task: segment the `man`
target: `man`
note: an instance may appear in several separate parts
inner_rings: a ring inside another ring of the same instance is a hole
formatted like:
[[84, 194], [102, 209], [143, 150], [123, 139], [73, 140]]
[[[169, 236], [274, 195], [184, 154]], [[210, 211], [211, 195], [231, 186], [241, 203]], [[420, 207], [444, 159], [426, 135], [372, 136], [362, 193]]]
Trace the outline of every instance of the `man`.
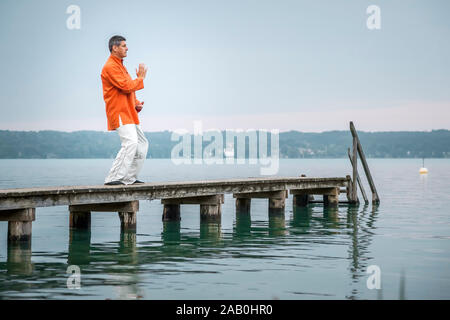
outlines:
[[146, 76], [147, 71], [147, 67], [141, 63], [136, 71], [137, 78], [133, 80], [123, 64], [123, 60], [127, 55], [126, 39], [124, 37], [115, 35], [109, 41], [109, 49], [111, 53], [101, 72], [104, 101], [105, 99], [108, 130], [110, 131], [114, 130], [118, 132], [121, 142], [121, 148], [114, 161], [111, 169], [108, 175], [104, 181], [105, 185], [125, 185], [141, 183], [137, 178], [146, 157], [148, 148], [148, 142], [141, 128], [138, 116], [138, 112], [142, 110], [144, 103], [136, 99], [135, 92], [144, 88], [143, 80]]

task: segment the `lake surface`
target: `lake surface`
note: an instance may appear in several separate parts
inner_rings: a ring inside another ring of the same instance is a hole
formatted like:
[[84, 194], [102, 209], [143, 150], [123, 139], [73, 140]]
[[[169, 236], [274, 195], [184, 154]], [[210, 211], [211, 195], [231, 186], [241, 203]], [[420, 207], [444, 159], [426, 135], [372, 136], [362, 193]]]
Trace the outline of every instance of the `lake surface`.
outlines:
[[[185, 205], [181, 207], [181, 221], [163, 223], [161, 219], [163, 207], [159, 200], [140, 201], [136, 233], [120, 233], [120, 223], [117, 213], [93, 212], [91, 232], [69, 231], [69, 215], [67, 206], [37, 208], [32, 234], [31, 248], [7, 247], [7, 222], [0, 222], [0, 299], [133, 299], [137, 298], [148, 299], [450, 299], [450, 159], [430, 159], [425, 162], [430, 174], [419, 176], [422, 159], [368, 159], [381, 201], [378, 207], [361, 205], [357, 207], [339, 206], [338, 213], [324, 209], [321, 204], [310, 205], [307, 209], [292, 208], [292, 196], [287, 199], [285, 215], [269, 217], [267, 199], [252, 199], [250, 216], [236, 215], [232, 194], [226, 194], [220, 223], [200, 223], [199, 205]], [[0, 189], [45, 186], [103, 184], [113, 159], [23, 159], [19, 160], [0, 160]], [[195, 180], [260, 176], [260, 165], [175, 165], [169, 160], [148, 160], [138, 178], [147, 182]], [[335, 177], [352, 174], [348, 159], [282, 159], [277, 176]], [[67, 289], [68, 265], [78, 265], [81, 272], [81, 289]], [[378, 265], [381, 274], [381, 289], [369, 289], [367, 268]]]

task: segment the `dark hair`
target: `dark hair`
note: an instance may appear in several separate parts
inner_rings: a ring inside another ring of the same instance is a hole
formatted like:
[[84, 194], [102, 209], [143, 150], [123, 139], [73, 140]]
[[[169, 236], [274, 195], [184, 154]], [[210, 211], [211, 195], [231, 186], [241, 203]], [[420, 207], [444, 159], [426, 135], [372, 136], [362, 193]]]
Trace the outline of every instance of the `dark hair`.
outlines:
[[122, 36], [118, 35], [114, 35], [116, 36], [111, 37], [109, 41], [109, 51], [112, 52], [112, 47], [115, 46], [119, 46], [122, 41], [126, 41], [126, 39]]

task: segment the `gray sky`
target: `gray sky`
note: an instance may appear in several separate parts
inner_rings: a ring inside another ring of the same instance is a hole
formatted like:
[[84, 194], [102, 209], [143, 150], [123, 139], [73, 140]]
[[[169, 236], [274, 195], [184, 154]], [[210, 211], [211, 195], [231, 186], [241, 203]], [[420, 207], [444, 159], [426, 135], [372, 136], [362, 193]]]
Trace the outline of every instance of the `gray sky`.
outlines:
[[[125, 35], [129, 49], [125, 64], [134, 78], [137, 64], [143, 62], [150, 66], [144, 89], [137, 92], [137, 98], [146, 101], [140, 117], [144, 131], [158, 131], [184, 128], [191, 131], [195, 120], [202, 120], [204, 129], [269, 129], [309, 131], [348, 130], [348, 121], [353, 120], [360, 131], [450, 129], [450, 0], [333, 0], [253, 1], [245, 0], [141, 1], [81, 0], [61, 1], [0, 0], [0, 35], [4, 45], [1, 50], [0, 107], [0, 130], [107, 130], [100, 72], [109, 54], [107, 40], [114, 34]], [[67, 7], [73, 3], [81, 8], [81, 30], [70, 30], [66, 27]], [[378, 5], [381, 10], [381, 30], [369, 30], [366, 25], [368, 5]]]

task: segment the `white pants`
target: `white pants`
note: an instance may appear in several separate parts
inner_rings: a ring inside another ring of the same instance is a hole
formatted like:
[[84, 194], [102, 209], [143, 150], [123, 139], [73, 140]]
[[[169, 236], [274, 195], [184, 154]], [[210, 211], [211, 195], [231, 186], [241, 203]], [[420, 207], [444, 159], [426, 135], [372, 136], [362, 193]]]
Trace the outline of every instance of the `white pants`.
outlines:
[[116, 157], [109, 173], [105, 180], [105, 183], [116, 181], [120, 181], [126, 184], [131, 184], [136, 180], [146, 158], [148, 147], [148, 142], [140, 125], [132, 124], [120, 124], [119, 128], [115, 129], [118, 133], [121, 140], [121, 148]]

